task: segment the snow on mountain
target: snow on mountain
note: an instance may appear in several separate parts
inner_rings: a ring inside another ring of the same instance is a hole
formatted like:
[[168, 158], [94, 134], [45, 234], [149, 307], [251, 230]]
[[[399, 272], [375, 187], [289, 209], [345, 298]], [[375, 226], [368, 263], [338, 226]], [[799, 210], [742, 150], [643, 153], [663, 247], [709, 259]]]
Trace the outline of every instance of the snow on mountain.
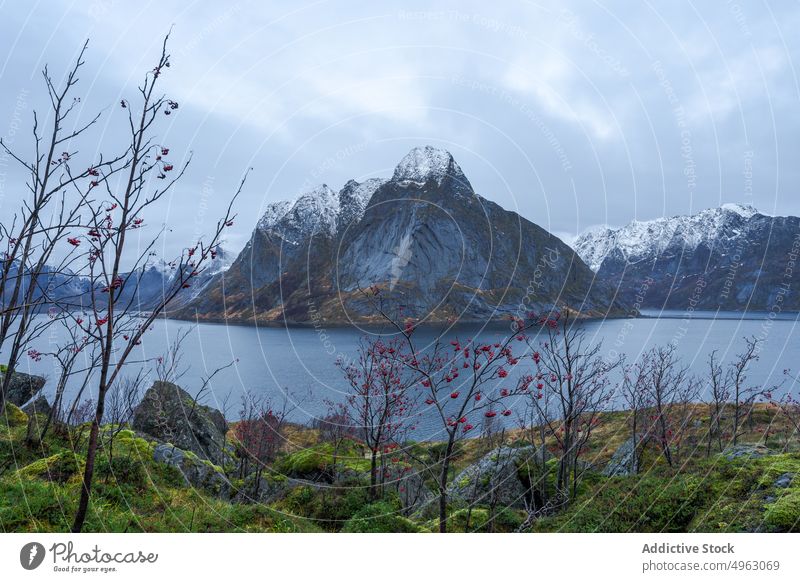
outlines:
[[360, 221], [372, 196], [379, 187], [386, 183], [386, 180], [379, 178], [372, 178], [360, 183], [354, 180], [348, 181], [339, 193], [339, 213], [337, 217], [338, 229], [341, 230]]
[[287, 244], [296, 245], [312, 234], [322, 233], [330, 235], [336, 232], [336, 221], [339, 211], [339, 200], [337, 194], [324, 183], [310, 191], [301, 195], [293, 201], [283, 201], [270, 205], [258, 225], [258, 229], [282, 237]]
[[446, 174], [453, 157], [446, 150], [435, 149], [428, 145], [423, 148], [415, 147], [399, 162], [394, 171], [393, 180], [397, 182], [408, 180], [418, 183], [424, 183], [429, 179], [435, 180], [440, 184], [442, 179]]
[[[257, 225], [257, 230], [271, 236], [276, 236], [290, 245], [297, 246], [313, 235], [320, 234], [330, 237], [360, 221], [373, 194], [389, 180], [378, 178], [373, 178], [360, 182], [350, 179], [337, 194], [324, 183], [292, 200], [285, 200], [269, 204]], [[394, 170], [392, 181], [402, 186], [413, 186], [421, 187], [430, 182], [440, 188], [446, 178], [453, 180], [454, 192], [471, 191], [471, 186], [451, 154], [445, 150], [427, 146], [413, 148], [400, 162]]]
[[274, 228], [287, 214], [292, 208], [296, 200], [282, 200], [268, 205], [257, 225], [258, 230], [268, 231]]
[[369, 200], [377, 189], [386, 181], [382, 179], [375, 178], [360, 182], [351, 179], [338, 194], [325, 184], [320, 185], [292, 200], [276, 202], [269, 205], [257, 226], [258, 230], [282, 238], [286, 243], [297, 245], [312, 235], [317, 234], [332, 236], [343, 226], [360, 220]]
[[573, 248], [592, 270], [597, 272], [607, 257], [614, 252], [619, 252], [625, 260], [631, 263], [656, 257], [661, 254], [668, 248], [682, 248], [687, 251], [694, 250], [702, 243], [722, 242], [740, 236], [748, 220], [761, 213], [750, 205], [727, 203], [718, 208], [706, 209], [695, 215], [666, 217], [648, 221], [639, 221], [635, 220], [620, 228], [598, 227], [587, 230], [576, 239]]

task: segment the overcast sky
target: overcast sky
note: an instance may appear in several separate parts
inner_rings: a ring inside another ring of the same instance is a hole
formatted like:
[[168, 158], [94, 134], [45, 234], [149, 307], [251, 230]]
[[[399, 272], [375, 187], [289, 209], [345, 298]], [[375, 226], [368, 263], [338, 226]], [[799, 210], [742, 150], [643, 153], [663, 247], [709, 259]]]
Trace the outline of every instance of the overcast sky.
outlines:
[[[796, 2], [525, 2], [419, 2], [279, 1], [201, 2], [84, 0], [72, 2], [0, 2], [0, 135], [24, 151], [32, 109], [45, 107], [40, 70], [47, 63], [58, 79], [87, 37], [91, 40], [79, 91], [83, 118], [105, 108], [104, 119], [87, 147], [98, 151], [126, 128], [117, 102], [135, 97], [135, 85], [153, 65], [163, 35], [173, 24], [172, 63], [161, 87], [181, 108], [159, 125], [159, 140], [179, 156], [193, 150], [195, 158], [185, 180], [149, 223], [165, 222], [173, 229], [163, 244], [167, 256], [210, 227], [247, 166], [254, 169], [227, 244], [237, 250], [243, 246], [266, 203], [292, 197], [320, 182], [337, 189], [348, 179], [390, 175], [397, 162], [413, 146], [429, 144], [450, 150], [478, 192], [569, 240], [589, 226], [694, 212], [726, 202], [751, 203], [767, 214], [799, 214], [800, 89], [794, 64], [800, 52], [800, 5]], [[18, 203], [22, 175], [0, 158], [0, 220], [7, 220]]]

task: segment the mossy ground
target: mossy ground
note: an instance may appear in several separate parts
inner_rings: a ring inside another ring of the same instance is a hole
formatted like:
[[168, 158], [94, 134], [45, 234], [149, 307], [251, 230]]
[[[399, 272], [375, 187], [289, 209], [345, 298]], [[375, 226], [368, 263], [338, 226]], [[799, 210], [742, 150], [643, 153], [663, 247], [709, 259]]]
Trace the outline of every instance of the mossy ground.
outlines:
[[[287, 485], [287, 493], [269, 504], [244, 504], [221, 500], [188, 486], [176, 468], [152, 461], [155, 443], [124, 427], [106, 426], [103, 431], [86, 531], [117, 532], [425, 532], [438, 530], [432, 512], [403, 512], [397, 490], [388, 486], [382, 500], [374, 501], [369, 494], [367, 479], [369, 462], [364, 449], [350, 440], [341, 445], [335, 455], [331, 443], [320, 442], [317, 431], [291, 425], [284, 448], [264, 477]], [[768, 446], [770, 454], [756, 458], [743, 457], [731, 460], [715, 451], [708, 455], [703, 440], [706, 418], [699, 410], [699, 422], [686, 438], [679, 464], [670, 468], [656, 449], [646, 451], [639, 476], [606, 478], [598, 472], [628, 435], [625, 413], [607, 413], [591, 441], [585, 458], [590, 464], [575, 499], [567, 509], [533, 523], [533, 532], [707, 532], [800, 531], [800, 454], [790, 436], [781, 434], [781, 420], [765, 408], [758, 408], [743, 442]], [[0, 532], [68, 531], [76, 507], [84, 465], [88, 425], [50, 432], [43, 441], [33, 446], [26, 441], [28, 415], [10, 405], [0, 420]], [[514, 532], [525, 518], [525, 512], [514, 508], [453, 506], [450, 510], [449, 531]], [[494, 444], [476, 438], [459, 442], [452, 475], [482, 457]], [[439, 443], [410, 444], [416, 458], [437, 458]], [[506, 441], [512, 446], [525, 444], [520, 433], [510, 433]], [[335, 474], [351, 476], [333, 486], [324, 481]], [[234, 489], [243, 482], [228, 470]], [[771, 434], [765, 444], [763, 429], [769, 425]], [[114, 434], [113, 455], [106, 442]]]

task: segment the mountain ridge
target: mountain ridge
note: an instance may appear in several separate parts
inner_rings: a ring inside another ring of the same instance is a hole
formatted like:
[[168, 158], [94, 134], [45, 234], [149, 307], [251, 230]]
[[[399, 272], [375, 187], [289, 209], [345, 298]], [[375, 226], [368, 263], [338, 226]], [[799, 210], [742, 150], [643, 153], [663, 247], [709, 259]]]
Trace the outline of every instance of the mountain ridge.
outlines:
[[643, 307], [674, 309], [720, 309], [741, 311], [800, 310], [797, 283], [791, 276], [793, 258], [800, 247], [800, 218], [790, 216], [782, 217], [763, 214], [751, 205], [728, 203], [716, 208], [706, 209], [692, 215], [681, 215], [645, 221], [633, 221], [619, 228], [597, 227], [589, 229], [576, 238], [573, 248], [602, 280], [617, 289], [623, 299], [638, 303]]

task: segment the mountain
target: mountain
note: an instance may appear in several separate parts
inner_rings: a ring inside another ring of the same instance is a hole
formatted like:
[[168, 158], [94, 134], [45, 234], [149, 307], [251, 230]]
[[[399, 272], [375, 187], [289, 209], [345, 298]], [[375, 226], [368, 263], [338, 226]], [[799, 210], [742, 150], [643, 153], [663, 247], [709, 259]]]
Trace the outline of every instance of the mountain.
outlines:
[[[123, 274], [122, 278], [126, 280], [121, 296], [121, 300], [126, 303], [135, 294], [133, 302], [137, 309], [146, 311], [152, 309], [157, 303], [161, 301], [165, 293], [170, 291], [178, 284], [176, 268], [162, 259], [156, 259], [146, 263], [144, 267], [133, 272]], [[173, 307], [186, 304], [199, 295], [215, 277], [229, 268], [235, 257], [221, 247], [216, 247], [214, 259], [206, 260], [196, 276], [192, 279], [191, 288], [177, 295], [171, 304]]]
[[692, 216], [678, 216], [647, 221], [634, 221], [620, 228], [594, 228], [580, 235], [573, 244], [575, 250], [603, 281], [617, 289], [621, 299], [642, 307], [674, 309], [733, 310], [769, 311], [773, 310], [800, 311], [800, 280], [792, 276], [800, 246], [800, 218], [767, 216], [749, 205], [726, 204], [718, 208], [708, 209]]
[[396, 167], [391, 179], [351, 180], [338, 192], [323, 184], [293, 200], [271, 204], [257, 224], [248, 243], [227, 271], [217, 276], [187, 306], [170, 313], [177, 317], [248, 322], [364, 322], [379, 319], [374, 307], [362, 290], [377, 285], [383, 301], [393, 312], [437, 322], [452, 318], [483, 321], [564, 304], [586, 315], [622, 314], [623, 306], [614, 300], [612, 290], [596, 282], [594, 274], [569, 246], [540, 227], [478, 195], [450, 153], [430, 146], [411, 150]]

